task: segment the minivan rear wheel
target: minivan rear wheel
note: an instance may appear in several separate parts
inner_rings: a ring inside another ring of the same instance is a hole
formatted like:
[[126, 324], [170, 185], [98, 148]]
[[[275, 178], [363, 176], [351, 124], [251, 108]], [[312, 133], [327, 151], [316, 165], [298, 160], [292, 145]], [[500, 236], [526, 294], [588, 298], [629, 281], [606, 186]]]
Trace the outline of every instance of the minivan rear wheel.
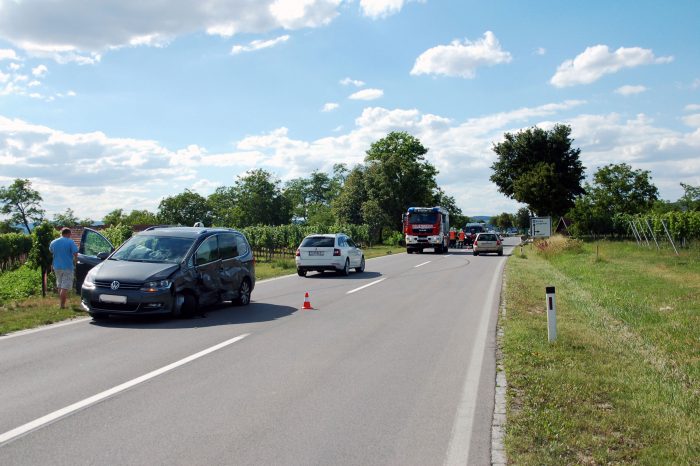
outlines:
[[251, 291], [251, 286], [250, 282], [246, 277], [242, 282], [239, 288], [238, 295], [235, 301], [236, 305], [245, 306], [250, 303]]
[[350, 265], [349, 263], [349, 259], [346, 259], [345, 263], [344, 268], [339, 271], [340, 274], [346, 276], [350, 275], [349, 274]]

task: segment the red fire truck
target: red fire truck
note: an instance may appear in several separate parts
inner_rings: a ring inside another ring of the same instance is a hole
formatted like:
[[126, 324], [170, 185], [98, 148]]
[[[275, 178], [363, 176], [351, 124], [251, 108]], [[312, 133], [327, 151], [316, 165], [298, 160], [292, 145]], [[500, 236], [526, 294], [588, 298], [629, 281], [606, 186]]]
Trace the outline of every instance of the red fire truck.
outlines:
[[414, 252], [422, 253], [424, 248], [434, 248], [435, 253], [447, 253], [449, 245], [449, 214], [447, 210], [441, 207], [409, 207], [407, 212], [403, 216], [403, 224], [407, 253], [411, 254]]

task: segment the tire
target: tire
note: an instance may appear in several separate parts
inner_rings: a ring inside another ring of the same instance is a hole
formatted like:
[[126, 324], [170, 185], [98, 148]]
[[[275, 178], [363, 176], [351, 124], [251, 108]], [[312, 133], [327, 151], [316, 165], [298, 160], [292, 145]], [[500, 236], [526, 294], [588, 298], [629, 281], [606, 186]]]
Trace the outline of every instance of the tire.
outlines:
[[307, 270], [297, 269], [297, 274], [301, 277], [305, 277], [307, 274]]
[[414, 251], [411, 249], [407, 249], [407, 254], [413, 254]]
[[349, 274], [349, 271], [350, 267], [349, 263], [349, 259], [346, 259], [344, 268], [337, 272], [341, 275], [346, 276], [350, 275]]
[[109, 320], [109, 315], [107, 314], [89, 312], [90, 317], [95, 321], [99, 322], [103, 322]]
[[355, 272], [360, 273], [364, 272], [365, 268], [365, 260], [364, 255], [361, 259], [360, 266], [355, 268]]
[[250, 302], [252, 289], [251, 291], [251, 283], [246, 277], [242, 282], [239, 288], [238, 292], [238, 296], [235, 301], [235, 305], [236, 304], [240, 306], [247, 306]]
[[499, 250], [498, 253], [499, 256], [503, 256], [503, 251], [501, 250]]
[[198, 306], [196, 298], [192, 295], [188, 293], [184, 293], [182, 294], [178, 294], [175, 299], [175, 303], [171, 314], [173, 318], [185, 318], [190, 317], [195, 314]]
[[473, 255], [476, 256], [480, 255], [479, 254], [477, 251], [473, 251]]

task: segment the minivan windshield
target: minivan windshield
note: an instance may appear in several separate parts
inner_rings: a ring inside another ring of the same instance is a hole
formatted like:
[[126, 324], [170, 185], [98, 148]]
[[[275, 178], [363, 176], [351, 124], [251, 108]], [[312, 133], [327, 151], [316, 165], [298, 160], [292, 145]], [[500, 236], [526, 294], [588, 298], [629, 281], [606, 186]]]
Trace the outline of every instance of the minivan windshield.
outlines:
[[194, 238], [162, 237], [151, 235], [136, 235], [131, 238], [117, 251], [111, 256], [110, 260], [163, 263], [180, 263], [194, 242]]

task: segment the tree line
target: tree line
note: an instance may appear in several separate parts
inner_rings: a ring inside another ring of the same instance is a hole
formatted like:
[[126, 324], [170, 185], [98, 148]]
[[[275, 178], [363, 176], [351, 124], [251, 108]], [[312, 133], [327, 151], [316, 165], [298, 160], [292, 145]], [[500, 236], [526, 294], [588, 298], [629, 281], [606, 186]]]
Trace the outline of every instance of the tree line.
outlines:
[[[671, 212], [700, 212], [700, 187], [680, 182], [685, 194], [675, 202], [660, 200], [658, 190], [654, 184], [649, 171], [633, 168], [626, 163], [608, 164], [596, 170], [590, 182], [585, 182], [584, 167], [580, 159], [580, 149], [572, 147], [571, 126], [556, 124], [550, 131], [535, 127], [514, 133], [505, 133], [503, 141], [492, 147], [498, 158], [492, 166], [493, 173], [490, 178], [503, 194], [526, 205], [528, 216], [552, 216], [556, 220], [561, 217], [567, 218], [571, 225], [569, 232], [577, 236], [621, 234], [630, 235], [629, 216], [654, 215], [658, 217]], [[678, 233], [686, 230], [694, 239], [700, 236], [692, 229], [673, 229]], [[511, 221], [524, 220], [522, 208]], [[680, 216], [692, 224], [695, 220], [695, 215]], [[686, 223], [677, 216], [669, 216], [678, 225]]]

